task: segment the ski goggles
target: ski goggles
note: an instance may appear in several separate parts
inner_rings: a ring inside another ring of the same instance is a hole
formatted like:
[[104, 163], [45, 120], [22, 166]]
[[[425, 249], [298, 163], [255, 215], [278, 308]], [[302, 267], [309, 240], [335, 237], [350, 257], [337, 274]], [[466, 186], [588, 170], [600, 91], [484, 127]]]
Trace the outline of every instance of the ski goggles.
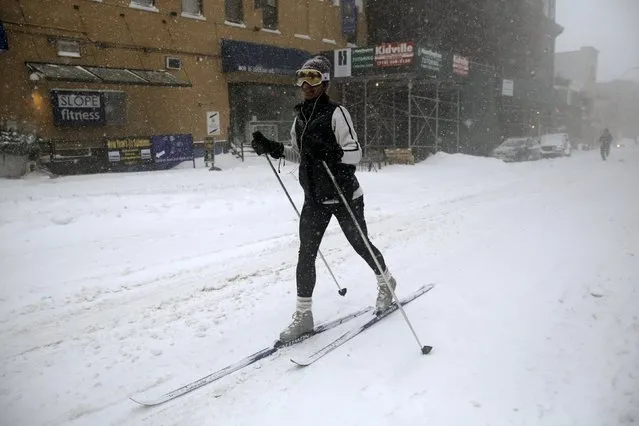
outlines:
[[329, 81], [330, 77], [329, 73], [322, 73], [319, 71], [311, 69], [304, 69], [296, 71], [296, 86], [302, 87], [304, 83], [306, 83], [313, 87], [317, 86], [326, 81]]

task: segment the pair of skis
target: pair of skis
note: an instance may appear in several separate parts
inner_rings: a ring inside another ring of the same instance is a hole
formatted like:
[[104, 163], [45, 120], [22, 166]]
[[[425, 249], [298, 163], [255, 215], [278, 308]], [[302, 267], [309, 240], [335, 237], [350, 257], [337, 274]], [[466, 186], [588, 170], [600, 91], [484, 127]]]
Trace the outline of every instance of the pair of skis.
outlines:
[[[298, 366], [305, 367], [310, 365], [353, 338], [380, 321], [400, 308], [394, 302], [387, 310], [374, 316], [366, 322], [358, 326], [347, 331], [324, 347], [305, 357], [297, 359], [294, 358], [290, 360]], [[403, 306], [419, 297], [433, 288], [435, 284], [429, 284], [424, 286], [405, 298], [400, 300], [401, 305]], [[425, 354], [430, 353], [433, 347], [426, 346]]]
[[[284, 343], [277, 341], [271, 346], [258, 351], [231, 365], [157, 397], [153, 398], [146, 398], [142, 395], [129, 396], [132, 401], [145, 406], [152, 406], [161, 404], [181, 396], [218, 380], [274, 354], [280, 349], [292, 346], [308, 339], [313, 336], [336, 327], [372, 311], [373, 307], [369, 306], [338, 318], [321, 324], [315, 327], [313, 331], [291, 342]], [[292, 362], [301, 367], [309, 366], [329, 353], [380, 321], [398, 309], [397, 304], [393, 303], [390, 308], [383, 312], [375, 315], [364, 323], [347, 331], [319, 350], [305, 357], [291, 359]], [[435, 284], [429, 284], [423, 286], [408, 296], [400, 300], [402, 306], [414, 300], [432, 289]]]

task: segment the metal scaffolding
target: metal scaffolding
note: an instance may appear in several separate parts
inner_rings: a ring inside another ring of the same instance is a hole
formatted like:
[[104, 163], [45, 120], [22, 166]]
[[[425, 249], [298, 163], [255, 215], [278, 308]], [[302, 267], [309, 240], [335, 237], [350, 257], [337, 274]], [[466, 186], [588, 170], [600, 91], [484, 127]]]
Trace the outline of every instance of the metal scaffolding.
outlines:
[[361, 133], [359, 137], [366, 155], [367, 151], [388, 148], [411, 148], [417, 157], [425, 157], [430, 153], [442, 150], [457, 152], [461, 150], [460, 136], [461, 114], [461, 93], [460, 86], [453, 82], [444, 82], [426, 78], [419, 78], [412, 74], [359, 78], [352, 78], [347, 81], [337, 81], [342, 104], [348, 108], [353, 118], [356, 128]]
[[423, 69], [418, 72], [395, 72], [391, 70], [377, 75], [364, 75], [334, 78], [334, 91], [351, 114], [366, 156], [369, 151], [379, 151], [385, 148], [409, 148], [417, 160], [425, 158], [430, 154], [438, 151], [483, 155], [491, 151], [499, 140], [500, 124], [498, 119], [497, 102], [501, 94], [501, 80], [493, 66], [470, 61], [469, 69], [465, 74], [452, 70], [439, 72], [439, 78], [432, 74], [426, 74]]

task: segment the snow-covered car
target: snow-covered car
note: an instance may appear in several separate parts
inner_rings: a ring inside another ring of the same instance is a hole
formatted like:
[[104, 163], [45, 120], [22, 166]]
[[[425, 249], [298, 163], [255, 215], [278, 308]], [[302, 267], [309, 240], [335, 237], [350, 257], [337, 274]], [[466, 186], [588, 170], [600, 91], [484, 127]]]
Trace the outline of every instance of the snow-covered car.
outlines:
[[617, 148], [622, 148], [633, 145], [635, 142], [636, 141], [631, 138], [623, 138], [615, 142], [613, 142], [613, 146]]
[[508, 138], [496, 148], [492, 151], [492, 156], [507, 162], [537, 160], [541, 158], [541, 147], [537, 139], [530, 137], [516, 137], [514, 138]]
[[572, 152], [572, 146], [568, 134], [564, 133], [554, 133], [542, 135], [540, 140], [541, 148], [541, 153], [543, 158], [566, 156], [570, 156]]

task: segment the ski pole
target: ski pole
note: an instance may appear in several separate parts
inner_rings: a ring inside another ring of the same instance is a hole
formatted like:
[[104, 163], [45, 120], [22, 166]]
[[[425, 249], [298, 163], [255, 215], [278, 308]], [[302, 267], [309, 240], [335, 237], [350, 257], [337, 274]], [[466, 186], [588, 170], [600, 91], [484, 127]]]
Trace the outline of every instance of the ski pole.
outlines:
[[321, 160], [322, 163], [335, 188], [339, 195], [342, 202], [348, 211], [358, 231], [377, 267], [382, 274], [385, 284], [390, 291], [397, 306], [401, 312], [406, 322], [418, 344], [422, 354], [427, 354], [431, 352], [432, 348], [431, 346], [423, 346], [404, 310], [397, 296], [388, 279], [383, 272], [381, 266], [370, 245], [370, 243], [367, 237], [364, 233], [348, 202], [336, 181], [334, 176], [325, 161]]
[[[266, 153], [265, 156], [272, 170], [279, 182], [288, 199], [293, 207], [299, 218], [301, 218], [301, 215], [294, 202], [288, 192], [280, 177], [274, 167], [270, 159]], [[322, 250], [318, 250], [320, 256], [322, 260], [325, 265], [338, 288], [338, 295], [345, 296], [347, 292], [347, 287], [342, 288], [339, 283], [328, 263], [321, 251]]]

